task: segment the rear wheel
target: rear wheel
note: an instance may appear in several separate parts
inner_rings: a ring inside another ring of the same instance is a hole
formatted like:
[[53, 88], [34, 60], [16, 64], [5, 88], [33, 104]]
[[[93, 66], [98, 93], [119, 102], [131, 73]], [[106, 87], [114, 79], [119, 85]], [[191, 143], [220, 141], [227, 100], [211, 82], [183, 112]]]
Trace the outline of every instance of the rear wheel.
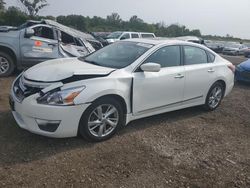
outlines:
[[8, 76], [12, 74], [15, 68], [14, 61], [7, 53], [1, 52], [0, 53], [0, 77], [4, 77]]
[[213, 84], [208, 93], [206, 98], [206, 102], [204, 106], [206, 110], [207, 110], [211, 111], [216, 109], [220, 104], [222, 100], [224, 95], [224, 91], [225, 89], [223, 84], [219, 82], [215, 82], [217, 83]]
[[124, 121], [124, 116], [121, 104], [117, 101], [109, 97], [105, 97], [107, 98], [102, 98], [94, 102], [84, 113], [80, 121], [79, 130], [80, 135], [84, 137], [85, 139], [96, 142], [106, 140], [112, 137], [122, 125]]

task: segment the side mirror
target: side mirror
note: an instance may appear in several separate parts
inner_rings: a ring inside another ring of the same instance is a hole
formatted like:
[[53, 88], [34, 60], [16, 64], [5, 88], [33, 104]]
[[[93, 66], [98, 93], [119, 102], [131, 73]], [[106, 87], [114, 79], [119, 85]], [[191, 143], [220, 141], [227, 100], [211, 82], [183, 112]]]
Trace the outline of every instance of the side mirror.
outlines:
[[145, 72], [159, 72], [161, 68], [161, 65], [160, 64], [149, 62], [151, 63], [146, 63], [140, 66], [141, 70]]
[[35, 33], [33, 29], [29, 28], [28, 27], [25, 31], [25, 37], [28, 38], [32, 37], [34, 34]]

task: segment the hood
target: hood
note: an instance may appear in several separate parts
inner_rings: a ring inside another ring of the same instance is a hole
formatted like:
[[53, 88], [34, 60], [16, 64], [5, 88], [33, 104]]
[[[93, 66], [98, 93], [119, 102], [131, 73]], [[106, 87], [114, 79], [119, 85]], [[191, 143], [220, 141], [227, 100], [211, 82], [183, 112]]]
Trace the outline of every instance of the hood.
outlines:
[[250, 59], [246, 60], [248, 61], [243, 62], [240, 64], [238, 65], [245, 70], [250, 71]]
[[104, 76], [109, 74], [116, 69], [94, 65], [89, 63], [87, 63], [82, 61], [77, 58], [63, 58], [65, 59], [60, 59], [50, 60], [43, 63], [41, 63], [32, 67], [26, 71], [24, 73], [24, 77], [29, 80], [43, 82], [54, 82], [63, 80], [69, 78], [73, 76], [91, 76], [92, 78], [96, 76]]

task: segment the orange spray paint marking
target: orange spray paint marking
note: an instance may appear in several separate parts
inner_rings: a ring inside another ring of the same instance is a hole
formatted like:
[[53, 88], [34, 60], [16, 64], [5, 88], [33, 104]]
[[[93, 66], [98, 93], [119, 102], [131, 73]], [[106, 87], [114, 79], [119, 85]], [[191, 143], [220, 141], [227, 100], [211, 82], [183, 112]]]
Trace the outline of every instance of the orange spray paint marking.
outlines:
[[42, 46], [42, 42], [40, 41], [35, 41], [35, 46], [39, 47]]

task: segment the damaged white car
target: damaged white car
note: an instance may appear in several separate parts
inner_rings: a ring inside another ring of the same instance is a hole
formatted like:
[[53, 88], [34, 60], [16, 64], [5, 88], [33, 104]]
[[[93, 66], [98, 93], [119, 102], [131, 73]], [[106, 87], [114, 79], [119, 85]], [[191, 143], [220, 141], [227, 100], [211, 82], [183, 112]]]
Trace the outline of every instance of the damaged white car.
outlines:
[[101, 141], [109, 138], [115, 134], [119, 129], [133, 120], [188, 107], [202, 105], [209, 110], [213, 110], [217, 108], [224, 97], [232, 90], [234, 83], [234, 66], [229, 62], [204, 46], [197, 44], [182, 41], [172, 40], [146, 39], [134, 39], [118, 42], [103, 48], [83, 58], [68, 58], [48, 61], [35, 66], [22, 73], [14, 82], [11, 90], [10, 103], [14, 117], [20, 127], [34, 133], [51, 137], [72, 137], [79, 134], [88, 140]]

